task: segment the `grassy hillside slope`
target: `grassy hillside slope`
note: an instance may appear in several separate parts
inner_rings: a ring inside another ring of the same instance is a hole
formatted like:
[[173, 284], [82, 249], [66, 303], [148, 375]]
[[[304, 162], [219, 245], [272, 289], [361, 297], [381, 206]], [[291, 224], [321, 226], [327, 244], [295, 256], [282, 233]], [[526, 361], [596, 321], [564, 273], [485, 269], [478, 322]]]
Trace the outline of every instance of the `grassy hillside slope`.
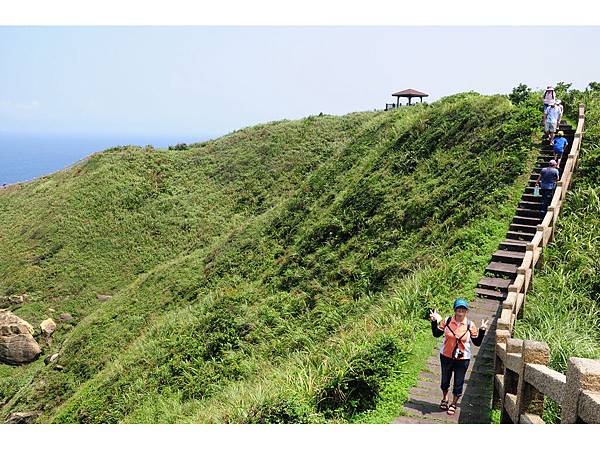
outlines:
[[[59, 350], [63, 371], [39, 361], [19, 369], [0, 365], [0, 412], [40, 410], [40, 422], [303, 422], [387, 420], [402, 401], [403, 389], [412, 379], [418, 348], [427, 348], [426, 322], [421, 320], [429, 306], [445, 306], [454, 294], [469, 295], [490, 254], [504, 234], [519, 197], [531, 159], [531, 137], [540, 116], [533, 108], [512, 105], [506, 98], [462, 94], [434, 103], [395, 111], [319, 117], [257, 126], [180, 152], [123, 148], [106, 151], [80, 166], [0, 194], [0, 289], [7, 293], [27, 292], [30, 298], [14, 312], [35, 324], [48, 315], [73, 312], [77, 321], [60, 326], [49, 353]], [[109, 302], [100, 302], [94, 297], [99, 292], [115, 294]]]
[[[577, 122], [578, 105], [582, 101], [586, 106], [585, 132], [580, 158], [565, 204], [558, 221], [554, 241], [544, 252], [544, 268], [536, 273], [534, 287], [528, 296], [523, 320], [517, 322], [515, 333], [517, 337], [548, 342], [551, 353], [550, 366], [565, 374], [569, 357], [600, 358], [600, 271], [598, 263], [600, 259], [600, 149], [600, 90], [560, 92], [560, 96], [566, 102], [567, 112], [571, 117], [573, 124]], [[558, 408], [554, 405], [548, 409], [546, 421], [556, 421], [559, 417]]]

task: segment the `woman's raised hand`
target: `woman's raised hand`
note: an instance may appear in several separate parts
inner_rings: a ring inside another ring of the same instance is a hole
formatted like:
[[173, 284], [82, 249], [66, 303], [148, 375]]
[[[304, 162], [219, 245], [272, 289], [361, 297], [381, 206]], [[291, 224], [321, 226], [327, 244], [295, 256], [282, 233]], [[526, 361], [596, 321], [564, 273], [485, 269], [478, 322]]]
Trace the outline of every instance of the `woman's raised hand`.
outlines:
[[488, 322], [490, 321], [483, 319], [482, 318], [481, 326], [480, 328], [484, 330], [487, 330]]
[[432, 322], [434, 321], [438, 322], [437, 321], [441, 320], [441, 317], [434, 308], [434, 310], [429, 309], [430, 314], [429, 317]]

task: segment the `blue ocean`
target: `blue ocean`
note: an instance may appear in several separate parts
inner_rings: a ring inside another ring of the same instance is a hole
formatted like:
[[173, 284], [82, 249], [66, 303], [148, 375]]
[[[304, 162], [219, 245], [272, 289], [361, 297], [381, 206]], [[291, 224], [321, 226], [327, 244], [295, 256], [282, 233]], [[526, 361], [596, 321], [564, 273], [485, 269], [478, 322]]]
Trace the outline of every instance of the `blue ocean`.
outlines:
[[112, 136], [102, 135], [96, 136], [86, 135], [12, 134], [0, 133], [0, 185], [31, 180], [40, 176], [54, 172], [74, 163], [92, 153], [112, 147], [124, 145], [151, 145], [157, 148], [163, 148], [180, 143], [192, 143], [204, 141], [210, 138], [205, 136]]

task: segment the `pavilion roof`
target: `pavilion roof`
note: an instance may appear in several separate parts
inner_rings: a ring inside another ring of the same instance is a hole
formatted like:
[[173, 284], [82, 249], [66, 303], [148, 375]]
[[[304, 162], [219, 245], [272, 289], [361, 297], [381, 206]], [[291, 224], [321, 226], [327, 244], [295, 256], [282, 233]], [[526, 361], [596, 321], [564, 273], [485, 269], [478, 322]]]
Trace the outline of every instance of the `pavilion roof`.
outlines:
[[403, 97], [426, 97], [429, 95], [428, 94], [412, 89], [405, 89], [407, 90], [400, 91], [392, 94], [392, 96]]

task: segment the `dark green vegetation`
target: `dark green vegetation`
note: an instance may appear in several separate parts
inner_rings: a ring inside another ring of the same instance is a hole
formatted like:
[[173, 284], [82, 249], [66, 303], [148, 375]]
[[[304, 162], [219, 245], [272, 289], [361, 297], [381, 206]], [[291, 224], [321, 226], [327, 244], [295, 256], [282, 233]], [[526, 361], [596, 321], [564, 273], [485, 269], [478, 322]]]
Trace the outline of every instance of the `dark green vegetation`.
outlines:
[[[548, 342], [551, 353], [550, 366], [565, 374], [568, 357], [600, 358], [600, 189], [598, 185], [600, 178], [600, 85], [592, 82], [586, 91], [569, 90], [570, 85], [562, 83], [557, 87], [557, 97], [562, 99], [572, 123], [577, 124], [577, 109], [580, 101], [586, 105], [585, 133], [579, 162], [565, 204], [558, 221], [554, 241], [544, 252], [544, 267], [535, 274], [533, 289], [528, 295], [523, 320], [517, 322], [516, 337]], [[555, 422], [559, 413], [557, 406], [550, 404], [544, 420]]]
[[[48, 354], [59, 350], [61, 370], [40, 360], [24, 368], [0, 366], [0, 400], [2, 416], [12, 411], [41, 411], [40, 422], [390, 422], [406, 397], [406, 391], [431, 348], [426, 312], [429, 307], [447, 309], [454, 295], [470, 295], [489, 258], [506, 231], [532, 162], [532, 134], [542, 116], [538, 109], [524, 103], [515, 107], [507, 98], [470, 93], [449, 97], [437, 103], [392, 111], [306, 118], [252, 127], [210, 142], [164, 151], [134, 148], [110, 149], [69, 170], [0, 193], [0, 293], [28, 293], [29, 299], [14, 311], [35, 325], [48, 316], [70, 311], [76, 321], [60, 325]], [[114, 295], [107, 303], [96, 300], [97, 293]]]

